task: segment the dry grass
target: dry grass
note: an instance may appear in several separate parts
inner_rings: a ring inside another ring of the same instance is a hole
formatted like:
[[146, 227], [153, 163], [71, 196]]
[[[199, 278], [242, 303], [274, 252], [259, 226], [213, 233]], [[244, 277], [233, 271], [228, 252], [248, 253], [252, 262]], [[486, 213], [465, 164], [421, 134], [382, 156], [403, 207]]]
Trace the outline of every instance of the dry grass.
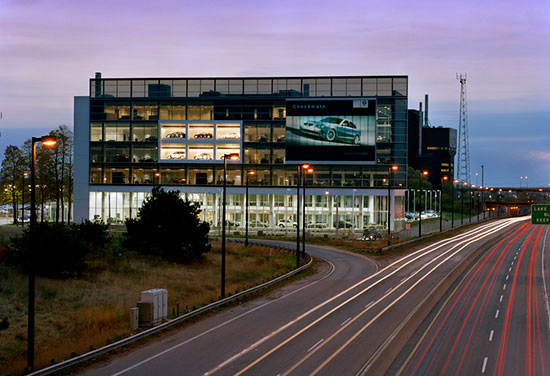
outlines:
[[[180, 265], [134, 255], [117, 257], [111, 261], [95, 260], [89, 264], [91, 271], [85, 274], [82, 279], [57, 280], [36, 278], [36, 366], [40, 368], [49, 365], [51, 359], [61, 360], [70, 356], [71, 352], [82, 353], [88, 350], [91, 345], [98, 347], [132, 333], [129, 328], [129, 310], [140, 298], [140, 291], [155, 288], [166, 288], [168, 292], [169, 314], [178, 303], [181, 311], [206, 304], [217, 299], [220, 293], [220, 244], [213, 244], [213, 250], [200, 261], [190, 265]], [[0, 332], [0, 374], [21, 374], [26, 365], [27, 279], [25, 275], [11, 269], [0, 269], [0, 320], [7, 316], [10, 324], [8, 329]], [[275, 252], [271, 255], [269, 249], [253, 246], [245, 249], [238, 245], [228, 244], [226, 261], [227, 269], [226, 291], [231, 293], [248, 288], [291, 269], [294, 264], [294, 257]]]

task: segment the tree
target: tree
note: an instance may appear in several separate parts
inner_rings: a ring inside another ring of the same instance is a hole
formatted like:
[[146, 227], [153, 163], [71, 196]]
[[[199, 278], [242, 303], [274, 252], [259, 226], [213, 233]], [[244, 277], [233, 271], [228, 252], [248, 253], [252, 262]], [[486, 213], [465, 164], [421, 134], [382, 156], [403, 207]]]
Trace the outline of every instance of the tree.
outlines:
[[[55, 197], [56, 203], [55, 222], [63, 222], [65, 218], [65, 202], [69, 202], [69, 214], [70, 212], [70, 204], [72, 197], [72, 190], [70, 186], [72, 183], [72, 160], [73, 132], [65, 125], [61, 125], [55, 130], [50, 132], [50, 135], [55, 136], [58, 142], [57, 146], [53, 154], [53, 158], [54, 162], [53, 166], [55, 178]], [[70, 214], [68, 218], [69, 221]]]
[[17, 200], [20, 193], [19, 186], [21, 186], [23, 169], [23, 155], [21, 150], [17, 146], [9, 145], [5, 148], [4, 159], [1, 165], [0, 174], [3, 190], [10, 193], [13, 207], [13, 220], [16, 225], [17, 223]]
[[[85, 259], [88, 254], [102, 249], [109, 240], [105, 224], [98, 222], [88, 222], [78, 225], [67, 225], [46, 222], [37, 224], [35, 230], [35, 239], [33, 243], [30, 233], [30, 228], [26, 228], [21, 236], [12, 238], [3, 256], [2, 261], [25, 270], [29, 269], [31, 261], [37, 275], [57, 278], [75, 275], [80, 276], [85, 267]], [[32, 261], [30, 258], [31, 250], [34, 245]]]
[[208, 252], [211, 247], [209, 243], [208, 234], [210, 228], [208, 223], [201, 221], [198, 216], [201, 210], [199, 206], [181, 198], [177, 191], [165, 191], [161, 188], [154, 187], [151, 195], [144, 203], [138, 214], [137, 219], [127, 219], [126, 224], [127, 230], [125, 243], [127, 247], [143, 253], [157, 255], [171, 261], [183, 263], [199, 258], [202, 254]]

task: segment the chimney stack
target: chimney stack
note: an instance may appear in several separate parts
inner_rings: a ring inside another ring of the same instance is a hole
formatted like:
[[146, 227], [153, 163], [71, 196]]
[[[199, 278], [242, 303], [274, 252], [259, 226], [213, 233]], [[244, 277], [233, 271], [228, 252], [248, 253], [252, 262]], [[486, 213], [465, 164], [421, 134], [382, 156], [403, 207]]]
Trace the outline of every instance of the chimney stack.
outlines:
[[425, 94], [425, 105], [424, 122], [424, 126], [427, 127], [429, 126], [428, 115], [428, 94]]
[[96, 72], [95, 75], [95, 97], [101, 97], [102, 94], [101, 91], [102, 84], [101, 79], [101, 72]]

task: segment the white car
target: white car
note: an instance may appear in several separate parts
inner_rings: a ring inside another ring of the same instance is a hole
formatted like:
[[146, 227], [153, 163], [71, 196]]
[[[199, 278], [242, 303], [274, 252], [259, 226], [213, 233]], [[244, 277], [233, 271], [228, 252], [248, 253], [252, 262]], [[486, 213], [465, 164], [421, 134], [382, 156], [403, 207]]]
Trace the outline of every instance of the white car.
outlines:
[[231, 132], [222, 136], [222, 139], [240, 139], [240, 133], [238, 132]]
[[212, 160], [212, 158], [211, 154], [205, 152], [195, 155], [194, 158], [196, 160]]
[[176, 160], [181, 160], [186, 158], [186, 154], [185, 151], [176, 151], [167, 155], [167, 159]]
[[287, 220], [279, 220], [278, 223], [278, 227], [283, 228], [291, 228], [291, 227], [295, 228], [297, 227], [297, 223], [295, 221]]

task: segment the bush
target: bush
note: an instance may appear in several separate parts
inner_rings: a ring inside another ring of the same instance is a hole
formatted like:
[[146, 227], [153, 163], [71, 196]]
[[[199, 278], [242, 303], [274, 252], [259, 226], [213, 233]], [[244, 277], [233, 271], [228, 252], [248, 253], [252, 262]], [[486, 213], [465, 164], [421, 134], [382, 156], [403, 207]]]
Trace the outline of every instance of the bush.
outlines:
[[5, 262], [28, 271], [32, 261], [36, 275], [57, 278], [74, 274], [80, 275], [84, 267], [84, 259], [89, 251], [89, 244], [73, 226], [45, 222], [43, 223], [37, 223], [35, 229], [35, 244], [33, 248], [32, 245], [29, 228], [25, 229], [22, 235], [11, 239], [11, 242], [5, 253], [4, 258]]
[[130, 219], [126, 221], [127, 232], [125, 246], [138, 252], [160, 256], [170, 261], [181, 263], [189, 262], [199, 257], [210, 250], [208, 235], [210, 228], [207, 223], [199, 220], [200, 207], [187, 200], [183, 200], [177, 191], [165, 191], [161, 188], [154, 187], [151, 195], [144, 203], [138, 214], [137, 219]]
[[78, 224], [73, 225], [76, 232], [80, 237], [88, 243], [90, 252], [94, 253], [97, 252], [103, 252], [110, 239], [109, 235], [107, 230], [109, 226], [100, 220], [95, 220], [91, 221], [87, 220], [84, 223]]

